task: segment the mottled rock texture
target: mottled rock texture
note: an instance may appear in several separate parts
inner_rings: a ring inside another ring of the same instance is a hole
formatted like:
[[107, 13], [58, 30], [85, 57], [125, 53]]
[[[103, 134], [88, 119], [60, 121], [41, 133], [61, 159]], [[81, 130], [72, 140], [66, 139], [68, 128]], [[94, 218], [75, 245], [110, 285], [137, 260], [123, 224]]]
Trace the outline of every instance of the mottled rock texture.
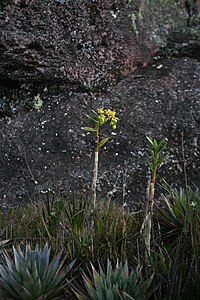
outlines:
[[[91, 110], [103, 106], [115, 109], [120, 119], [116, 133], [104, 132], [103, 135], [111, 137], [105, 149], [101, 151], [98, 193], [101, 197], [111, 195], [137, 203], [144, 198], [147, 178], [147, 152], [145, 140], [146, 135], [158, 138], [165, 135], [169, 140], [167, 161], [159, 173], [159, 180], [164, 176], [169, 183], [184, 185], [183, 158], [183, 151], [180, 138], [183, 132], [186, 166], [189, 184], [199, 185], [199, 137], [200, 109], [199, 105], [200, 85], [200, 67], [198, 53], [194, 58], [169, 58], [154, 62], [145, 67], [161, 46], [165, 46], [168, 35], [176, 26], [188, 21], [182, 19], [183, 14], [177, 7], [176, 1], [120, 0], [75, 0], [71, 1], [23, 0], [19, 1], [5, 0], [0, 2], [0, 114], [8, 118], [0, 120], [0, 194], [1, 204], [7, 206], [23, 200], [27, 201], [35, 194], [52, 190], [56, 192], [81, 193], [88, 195], [91, 187], [94, 144], [92, 136], [84, 133], [80, 128], [88, 124], [84, 114], [90, 114]], [[169, 55], [177, 54], [172, 50]]]
[[156, 0], [151, 3], [147, 0], [70, 0], [66, 1], [46, 0], [1, 0], [0, 21], [0, 76], [2, 80], [11, 80], [23, 82], [43, 82], [56, 81], [75, 86], [82, 89], [101, 89], [112, 85], [135, 70], [137, 66], [146, 65], [151, 57], [158, 49], [159, 44], [164, 41], [169, 31], [179, 22], [178, 9], [174, 0], [168, 0], [164, 5], [162, 0]]
[[120, 119], [116, 133], [104, 132], [103, 135], [111, 137], [105, 149], [101, 151], [98, 192], [101, 196], [111, 192], [117, 197], [121, 197], [124, 189], [126, 193], [125, 199], [136, 203], [144, 198], [147, 175], [147, 149], [145, 141], [146, 135], [158, 138], [165, 136], [169, 139], [167, 150], [168, 157], [165, 164], [159, 171], [159, 181], [163, 176], [170, 184], [184, 186], [183, 157], [181, 137], [183, 131], [185, 160], [189, 185], [198, 186], [200, 175], [200, 150], [199, 146], [200, 134], [200, 63], [194, 59], [172, 58], [162, 60], [146, 68], [137, 71], [121, 82], [108, 93], [98, 97], [82, 93], [74, 93], [60, 90], [57, 94], [51, 96], [51, 102], [43, 106], [39, 112], [35, 111], [24, 113], [14, 119], [8, 124], [3, 120], [0, 125], [1, 157], [0, 177], [1, 181], [0, 189], [2, 204], [7, 205], [13, 201], [27, 200], [35, 193], [52, 189], [56, 192], [76, 193], [80, 191], [88, 195], [91, 186], [94, 143], [93, 137], [84, 133], [80, 127], [89, 124], [84, 114], [90, 114], [92, 108], [96, 109], [100, 106], [110, 107], [116, 110]]

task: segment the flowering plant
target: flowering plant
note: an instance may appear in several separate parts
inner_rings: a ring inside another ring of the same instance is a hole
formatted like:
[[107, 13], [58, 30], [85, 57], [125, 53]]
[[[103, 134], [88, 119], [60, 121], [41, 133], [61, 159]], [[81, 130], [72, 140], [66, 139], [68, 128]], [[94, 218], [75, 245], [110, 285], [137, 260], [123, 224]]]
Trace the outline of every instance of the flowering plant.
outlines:
[[92, 116], [87, 116], [88, 119], [93, 123], [94, 123], [94, 127], [83, 127], [83, 131], [84, 130], [88, 132], [93, 132], [95, 135], [95, 158], [94, 163], [93, 180], [92, 189], [94, 206], [95, 208], [96, 202], [96, 188], [97, 184], [98, 166], [98, 162], [99, 148], [100, 148], [105, 145], [109, 138], [108, 137], [104, 137], [101, 141], [99, 135], [100, 127], [101, 127], [108, 122], [113, 130], [115, 130], [117, 126], [117, 123], [119, 119], [120, 118], [116, 117], [116, 112], [110, 109], [106, 109], [101, 107], [96, 111], [92, 110], [93, 114]]

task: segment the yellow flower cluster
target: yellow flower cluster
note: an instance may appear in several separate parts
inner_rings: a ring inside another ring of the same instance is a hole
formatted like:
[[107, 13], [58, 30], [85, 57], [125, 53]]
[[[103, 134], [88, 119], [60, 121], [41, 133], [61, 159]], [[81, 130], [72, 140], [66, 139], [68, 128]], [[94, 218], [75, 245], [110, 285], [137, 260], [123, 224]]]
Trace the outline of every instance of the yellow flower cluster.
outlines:
[[98, 118], [99, 126], [102, 126], [105, 122], [110, 121], [110, 126], [113, 128], [111, 129], [116, 129], [117, 121], [118, 123], [119, 118], [116, 117], [116, 112], [109, 109], [99, 108], [98, 111]]

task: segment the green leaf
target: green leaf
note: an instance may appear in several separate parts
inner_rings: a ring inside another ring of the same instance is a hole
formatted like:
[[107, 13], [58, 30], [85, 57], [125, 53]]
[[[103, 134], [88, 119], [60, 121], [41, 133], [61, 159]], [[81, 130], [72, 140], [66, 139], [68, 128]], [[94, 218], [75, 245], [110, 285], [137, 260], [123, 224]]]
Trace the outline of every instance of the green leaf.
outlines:
[[154, 143], [152, 139], [147, 136], [146, 137], [146, 138], [150, 146], [151, 145], [153, 147], [154, 147]]
[[97, 130], [93, 128], [89, 127], [83, 127], [82, 129], [85, 131], [92, 132], [96, 132]]
[[147, 164], [150, 170], [152, 171], [153, 167], [152, 168], [152, 163], [149, 161], [147, 161]]
[[162, 164], [166, 159], [166, 156], [161, 157], [158, 161], [158, 165]]
[[105, 145], [105, 144], [108, 140], [110, 138], [105, 138], [101, 140], [98, 144], [98, 148], [99, 148]]
[[64, 268], [64, 271], [66, 275], [73, 267], [76, 261], [76, 259], [74, 259], [68, 266]]
[[97, 123], [97, 120], [92, 117], [88, 115], [86, 115], [87, 118], [92, 121], [96, 123]]
[[92, 110], [93, 114], [96, 116], [98, 116], [98, 113], [94, 110]]
[[123, 296], [125, 296], [127, 300], [134, 300], [136, 299], [132, 297], [125, 292], [123, 292]]

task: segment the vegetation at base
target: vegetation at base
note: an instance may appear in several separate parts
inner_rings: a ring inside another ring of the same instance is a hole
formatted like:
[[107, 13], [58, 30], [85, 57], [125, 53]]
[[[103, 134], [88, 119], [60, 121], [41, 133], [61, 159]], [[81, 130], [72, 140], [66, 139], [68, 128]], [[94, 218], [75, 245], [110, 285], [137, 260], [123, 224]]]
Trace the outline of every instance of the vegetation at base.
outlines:
[[[21, 250], [25, 249], [27, 243], [34, 246], [38, 244], [41, 249], [47, 241], [53, 255], [58, 252], [62, 252], [62, 256], [65, 260], [66, 266], [76, 258], [76, 262], [70, 273], [65, 278], [66, 282], [71, 281], [65, 288], [65, 295], [62, 299], [77, 299], [71, 290], [76, 286], [76, 293], [84, 294], [87, 299], [93, 299], [85, 288], [87, 280], [91, 287], [96, 290], [107, 288], [101, 285], [101, 280], [97, 280], [99, 276], [104, 278], [104, 283], [111, 287], [113, 278], [109, 283], [106, 274], [128, 268], [130, 274], [137, 271], [141, 282], [149, 279], [151, 281], [148, 287], [151, 295], [146, 299], [199, 299], [200, 295], [199, 280], [199, 263], [200, 251], [199, 247], [200, 231], [200, 192], [189, 189], [174, 190], [168, 187], [161, 206], [156, 204], [153, 212], [154, 238], [151, 242], [151, 251], [148, 262], [143, 252], [140, 231], [143, 221], [144, 213], [134, 212], [127, 208], [125, 212], [120, 205], [115, 203], [109, 204], [104, 201], [98, 201], [94, 214], [93, 249], [90, 244], [91, 230], [91, 212], [92, 201], [84, 198], [69, 200], [59, 197], [58, 198], [48, 195], [46, 201], [40, 201], [2, 211], [0, 218], [1, 244], [1, 251], [7, 251], [9, 255], [13, 245], [21, 245]], [[120, 299], [142, 299], [130, 295], [125, 297], [126, 289], [119, 289], [120, 295], [125, 295]], [[116, 282], [119, 287], [121, 282]]]
[[[107, 300], [137, 300], [200, 299], [200, 291], [199, 283], [200, 275], [200, 195], [198, 190], [194, 191], [186, 185], [185, 189], [175, 190], [165, 184], [165, 194], [161, 205], [156, 203], [154, 193], [158, 170], [164, 161], [166, 156], [163, 152], [167, 144], [166, 139], [155, 140], [148, 137], [147, 139], [150, 156], [148, 163], [150, 176], [147, 187], [147, 198], [142, 210], [135, 212], [128, 208], [114, 202], [99, 200], [96, 196], [91, 199], [80, 198], [70, 199], [47, 194], [45, 201], [35, 201], [26, 205], [8, 209], [0, 213], [0, 222], [2, 262], [0, 268], [0, 285], [4, 298], [15, 300], [19, 299], [34, 300], [52, 299]], [[59, 251], [63, 260], [60, 264], [60, 256], [55, 256]], [[99, 117], [106, 117], [103, 110]], [[50, 261], [50, 254], [49, 245], [53, 256]], [[113, 121], [111, 117], [108, 121]]]

